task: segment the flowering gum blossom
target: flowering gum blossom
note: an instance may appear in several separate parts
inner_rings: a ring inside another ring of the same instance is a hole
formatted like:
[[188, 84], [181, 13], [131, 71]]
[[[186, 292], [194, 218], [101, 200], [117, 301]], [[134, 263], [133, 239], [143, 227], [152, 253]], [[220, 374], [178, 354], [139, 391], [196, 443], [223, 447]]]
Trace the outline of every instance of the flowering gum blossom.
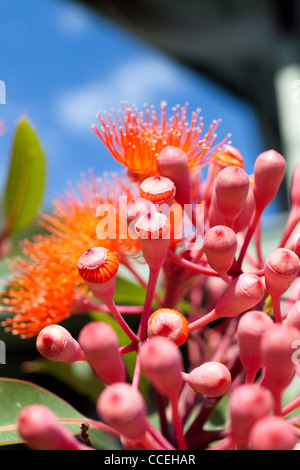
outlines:
[[166, 337], [174, 342], [178, 346], [182, 345], [187, 339], [188, 335], [188, 321], [181, 313], [176, 310], [168, 308], [161, 308], [152, 313], [149, 319], [148, 324], [148, 336], [162, 336]]
[[161, 204], [165, 203], [169, 205], [172, 205], [173, 200], [176, 190], [174, 183], [169, 178], [160, 176], [153, 176], [145, 179], [140, 185], [140, 196], [145, 199], [149, 200], [155, 204]]

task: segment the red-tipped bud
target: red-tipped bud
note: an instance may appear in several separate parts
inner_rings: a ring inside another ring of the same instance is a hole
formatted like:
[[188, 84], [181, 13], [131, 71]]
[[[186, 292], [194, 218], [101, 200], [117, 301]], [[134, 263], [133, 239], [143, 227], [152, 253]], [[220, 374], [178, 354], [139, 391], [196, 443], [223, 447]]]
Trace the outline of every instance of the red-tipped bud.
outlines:
[[287, 314], [285, 322], [285, 325], [288, 325], [296, 327], [299, 331], [300, 329], [300, 301], [296, 301], [292, 307], [290, 309]]
[[265, 388], [256, 384], [243, 384], [234, 389], [231, 394], [229, 402], [230, 426], [231, 437], [236, 445], [241, 448], [246, 446], [248, 442], [250, 432], [254, 424], [259, 420], [270, 415], [272, 408], [272, 399]]
[[300, 163], [298, 163], [294, 168], [292, 176], [292, 179], [290, 193], [290, 199], [292, 206], [300, 207]]
[[276, 396], [289, 385], [295, 373], [294, 364], [292, 360], [292, 356], [294, 351], [293, 346], [294, 341], [299, 340], [299, 330], [292, 326], [278, 323], [272, 326], [264, 335], [261, 341], [261, 351], [262, 363], [265, 369], [264, 385], [272, 391]]
[[105, 302], [112, 299], [115, 291], [116, 286], [115, 282], [119, 265], [119, 261], [116, 255], [109, 250], [103, 247], [96, 247], [87, 250], [80, 258], [78, 262], [78, 269], [79, 273], [90, 289], [97, 298]]
[[245, 204], [249, 189], [249, 177], [244, 169], [234, 166], [229, 166], [231, 167], [224, 168], [218, 175], [215, 182], [215, 187], [216, 199], [218, 207], [227, 224], [233, 228], [234, 221], [241, 212]]
[[144, 257], [150, 268], [159, 269], [164, 263], [167, 257], [170, 234], [170, 223], [168, 218], [161, 212], [152, 212], [144, 215], [138, 219], [135, 225], [135, 231], [138, 235], [140, 244], [143, 252]]
[[49, 325], [41, 330], [37, 337], [36, 346], [40, 354], [44, 357], [50, 360], [68, 363], [84, 360], [85, 358], [84, 354], [79, 344], [64, 327], [57, 325]]
[[117, 335], [112, 326], [104, 322], [93, 321], [84, 326], [80, 332], [78, 340], [87, 360], [96, 374], [104, 383], [108, 384], [125, 381], [126, 377], [126, 371], [124, 363], [119, 350], [119, 340]]
[[203, 245], [204, 250], [208, 263], [212, 269], [219, 273], [222, 278], [224, 278], [227, 272], [231, 267], [234, 259], [237, 247], [237, 239], [233, 230], [227, 226], [219, 225], [209, 229], [204, 236]]
[[185, 380], [196, 393], [200, 393], [205, 396], [212, 397], [219, 397], [225, 394], [229, 389], [231, 385], [231, 376], [230, 372], [227, 367], [223, 364], [219, 362], [210, 361], [212, 362], [207, 362], [193, 369], [190, 373], [185, 375]]
[[161, 336], [156, 336], [143, 343], [139, 351], [141, 365], [146, 375], [155, 388], [162, 394], [170, 398], [178, 395], [183, 385], [182, 371], [183, 367], [181, 354], [178, 348], [173, 342], [166, 338]]
[[176, 310], [168, 308], [161, 308], [152, 313], [148, 321], [148, 336], [162, 336], [166, 337], [172, 341], [178, 346], [182, 345], [187, 339], [188, 335], [188, 321], [181, 313]]
[[245, 313], [240, 320], [237, 328], [239, 349], [241, 362], [247, 374], [248, 379], [254, 380], [256, 374], [262, 366], [261, 349], [260, 350], [261, 340], [266, 331], [274, 325], [273, 321], [267, 314], [261, 311], [254, 310]]
[[114, 383], [116, 384], [109, 385], [99, 396], [96, 406], [99, 417], [106, 423], [115, 429], [119, 433], [127, 438], [135, 440], [139, 439], [143, 439], [148, 427], [146, 416], [146, 408], [142, 394], [136, 389], [129, 384], [125, 383]]
[[61, 424], [57, 416], [46, 406], [38, 404], [28, 406], [22, 410], [17, 419], [17, 428], [21, 437], [30, 448], [37, 450], [91, 450], [91, 448], [80, 443], [72, 433], [65, 427]]
[[182, 206], [191, 203], [191, 191], [190, 180], [187, 156], [184, 151], [179, 148], [172, 146], [166, 146], [160, 153], [157, 160], [157, 163], [160, 175], [169, 178], [174, 182], [176, 189], [176, 193], [175, 197], [177, 202]]
[[284, 158], [279, 153], [274, 150], [269, 150], [262, 153], [257, 157], [254, 168], [254, 195], [256, 203], [256, 207], [258, 211], [263, 211], [264, 209], [276, 196], [285, 174], [286, 164]]
[[300, 262], [298, 256], [291, 250], [284, 248], [277, 248], [269, 254], [266, 260], [264, 269], [265, 275], [266, 287], [270, 295], [276, 297], [283, 295], [297, 276], [299, 271]]
[[249, 438], [249, 446], [251, 450], [292, 450], [298, 441], [297, 435], [291, 423], [287, 422], [284, 418], [277, 416], [269, 416], [256, 422], [251, 430]]
[[176, 190], [175, 186], [172, 180], [168, 178], [161, 176], [152, 176], [145, 179], [140, 185], [140, 196], [143, 198], [148, 200], [154, 204], [159, 205], [166, 204], [168, 207], [172, 205], [174, 198]]

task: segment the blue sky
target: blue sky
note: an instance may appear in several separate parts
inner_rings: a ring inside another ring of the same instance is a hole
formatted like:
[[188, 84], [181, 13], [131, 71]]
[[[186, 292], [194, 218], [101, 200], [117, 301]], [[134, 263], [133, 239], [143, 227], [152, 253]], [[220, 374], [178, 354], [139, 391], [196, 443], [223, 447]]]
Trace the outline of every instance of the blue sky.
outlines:
[[0, 141], [0, 182], [3, 189], [9, 157], [13, 129], [20, 116], [27, 115], [38, 132], [47, 156], [48, 177], [44, 203], [47, 208], [51, 200], [66, 189], [68, 181], [78, 182], [81, 173], [91, 168], [99, 175], [106, 171], [118, 171], [122, 169], [114, 160], [91, 129], [91, 124], [96, 121], [96, 115], [99, 110], [118, 109], [121, 100], [142, 108], [144, 103], [153, 104], [158, 109], [161, 101], [166, 100], [170, 111], [173, 105], [189, 103], [189, 112], [201, 107], [205, 128], [215, 119], [222, 118], [218, 131], [219, 141], [231, 132], [233, 145], [240, 149], [246, 161], [246, 170], [251, 174], [256, 156], [265, 149], [257, 118], [252, 108], [246, 103], [140, 41], [135, 37], [87, 9], [69, 0], [1, 0], [0, 33], [0, 79], [6, 83], [6, 104], [0, 104], [0, 118], [5, 121], [8, 132]]

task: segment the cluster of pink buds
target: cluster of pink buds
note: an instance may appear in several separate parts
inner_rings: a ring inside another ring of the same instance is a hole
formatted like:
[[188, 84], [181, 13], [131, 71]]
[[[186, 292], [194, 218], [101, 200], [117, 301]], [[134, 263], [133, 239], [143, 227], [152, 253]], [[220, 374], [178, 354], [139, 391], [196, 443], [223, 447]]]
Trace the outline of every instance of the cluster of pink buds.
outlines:
[[[266, 256], [263, 252], [262, 217], [265, 209], [276, 196], [284, 178], [286, 165], [284, 158], [272, 149], [257, 156], [252, 175], [246, 174], [240, 152], [227, 144], [219, 151], [223, 158], [211, 160], [206, 181], [202, 181], [198, 173], [190, 172], [186, 152], [168, 144], [157, 157], [157, 174], [147, 175], [135, 182], [139, 191], [137, 197], [128, 202], [125, 216], [128, 229], [139, 241], [148, 276], [144, 301], [137, 324], [130, 313], [130, 306], [120, 306], [114, 303], [119, 262], [117, 254], [102, 245], [88, 247], [78, 261], [78, 271], [96, 301], [102, 305], [128, 337], [128, 344], [121, 346], [115, 328], [104, 321], [90, 321], [82, 328], [76, 340], [64, 327], [54, 324], [42, 329], [37, 338], [37, 350], [48, 360], [66, 362], [86, 361], [104, 386], [96, 404], [99, 421], [91, 420], [90, 425], [107, 431], [118, 437], [124, 449], [133, 450], [290, 450], [299, 448], [300, 436], [300, 394], [285, 402], [285, 393], [293, 381], [300, 391], [300, 357], [295, 350], [300, 344], [300, 237], [296, 236], [300, 213], [300, 179], [299, 166], [295, 170], [291, 187], [291, 211], [280, 241]], [[18, 421], [18, 431], [29, 447], [39, 449], [92, 449], [71, 434], [46, 407], [34, 405], [23, 410]], [[216, 429], [206, 425], [214, 414], [226, 403], [226, 420]], [[124, 356], [133, 351], [136, 358], [133, 376], [129, 377]], [[141, 376], [147, 378], [149, 396], [145, 396], [139, 388]], [[188, 220], [189, 233], [175, 236], [183, 220]], [[155, 411], [161, 425], [156, 429], [149, 417]]]

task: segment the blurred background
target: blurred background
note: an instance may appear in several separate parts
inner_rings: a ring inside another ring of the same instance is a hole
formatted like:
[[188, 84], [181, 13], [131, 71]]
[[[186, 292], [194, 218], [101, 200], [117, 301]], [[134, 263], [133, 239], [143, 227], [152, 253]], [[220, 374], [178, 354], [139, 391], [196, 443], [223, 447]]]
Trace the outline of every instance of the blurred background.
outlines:
[[[189, 103], [189, 112], [201, 107], [205, 130], [213, 119], [222, 118], [217, 134], [220, 141], [230, 132], [232, 144], [240, 150], [245, 160], [245, 169], [252, 174], [255, 159], [260, 152], [272, 148], [283, 154], [287, 162], [287, 175], [278, 198], [267, 209], [267, 216], [272, 217], [286, 213], [289, 205], [288, 194], [291, 172], [300, 155], [300, 2], [295, 0], [81, 0], [0, 0], [0, 124], [0, 134], [4, 133], [0, 138], [0, 190], [4, 193], [15, 127], [21, 117], [26, 116], [35, 128], [46, 154], [47, 178], [42, 205], [44, 210], [51, 210], [51, 200], [66, 190], [69, 181], [78, 182], [81, 174], [92, 168], [97, 176], [107, 171], [121, 171], [122, 167], [113, 159], [91, 128], [99, 110], [118, 109], [122, 100], [141, 109], [145, 102], [158, 108], [162, 99], [167, 102], [169, 111], [177, 104]], [[5, 334], [5, 342], [13, 341], [14, 354], [8, 349], [10, 355], [6, 365], [1, 365], [1, 376], [24, 376], [24, 369], [20, 371], [20, 360], [32, 359], [37, 355], [33, 341], [23, 341]], [[63, 391], [59, 382], [59, 395], [70, 399], [74, 406], [83, 408], [82, 390], [71, 398], [69, 384]], [[24, 378], [49, 385], [48, 380], [34, 375], [35, 366], [30, 364]], [[58, 382], [66, 380], [67, 375], [64, 369]], [[19, 239], [28, 234], [21, 231], [15, 236]], [[7, 270], [0, 265], [1, 273], [7, 276]], [[52, 383], [50, 389], [57, 391], [56, 385]], [[268, 228], [272, 227], [268, 219]]]
[[[229, 131], [232, 135], [232, 144], [240, 149], [245, 159], [247, 171], [252, 172], [254, 161], [259, 152], [272, 148], [285, 154], [290, 170], [299, 154], [300, 97], [297, 93], [299, 74], [299, 26], [300, 9], [298, 0], [229, 0], [225, 2], [220, 0], [72, 0], [1, 0], [0, 31], [0, 78], [5, 84], [5, 104], [0, 104], [0, 119], [4, 121], [7, 133], [0, 139], [0, 184], [4, 185], [13, 130], [20, 116], [25, 115], [30, 119], [42, 142], [47, 158], [47, 182], [44, 205], [50, 209], [52, 198], [64, 191], [68, 180], [78, 181], [81, 173], [92, 167], [97, 174], [107, 171], [119, 171], [119, 167], [92, 131], [91, 126], [99, 110], [118, 109], [121, 100], [142, 107], [145, 102], [158, 108], [161, 101], [166, 100], [170, 111], [173, 105], [189, 103], [190, 112], [200, 107], [207, 127], [213, 119], [221, 118], [222, 122], [218, 129], [218, 139], [222, 139]], [[270, 207], [269, 211], [287, 209], [287, 198], [284, 189], [279, 203]]]

